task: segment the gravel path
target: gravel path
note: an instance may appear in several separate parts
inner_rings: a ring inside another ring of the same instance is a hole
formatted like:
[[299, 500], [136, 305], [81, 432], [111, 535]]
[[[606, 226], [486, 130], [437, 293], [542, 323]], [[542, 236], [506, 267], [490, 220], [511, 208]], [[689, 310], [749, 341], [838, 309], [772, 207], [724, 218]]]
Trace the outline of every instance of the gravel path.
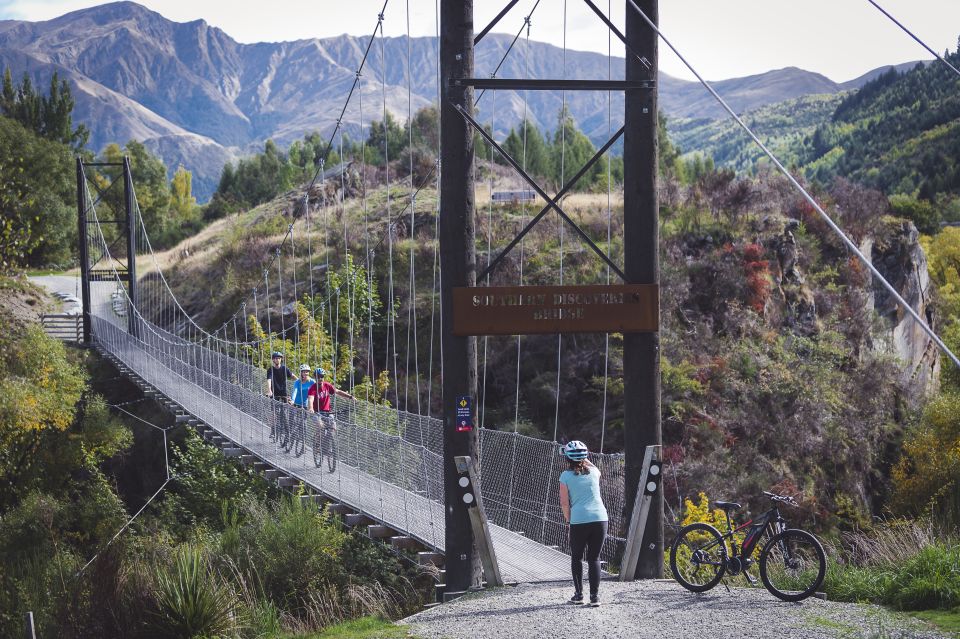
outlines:
[[564, 603], [573, 594], [570, 584], [527, 584], [468, 595], [456, 601], [421, 612], [405, 620], [413, 636], [422, 639], [536, 639], [540, 637], [582, 639], [620, 638], [641, 639], [688, 638], [733, 639], [852, 639], [856, 638], [885, 639], [913, 638], [930, 639], [948, 637], [923, 622], [876, 606], [827, 602], [812, 598], [800, 603], [779, 602], [763, 589], [734, 589], [729, 593], [722, 585], [702, 595], [691, 594], [672, 581], [620, 583], [610, 581], [601, 585], [602, 607], [588, 608]]

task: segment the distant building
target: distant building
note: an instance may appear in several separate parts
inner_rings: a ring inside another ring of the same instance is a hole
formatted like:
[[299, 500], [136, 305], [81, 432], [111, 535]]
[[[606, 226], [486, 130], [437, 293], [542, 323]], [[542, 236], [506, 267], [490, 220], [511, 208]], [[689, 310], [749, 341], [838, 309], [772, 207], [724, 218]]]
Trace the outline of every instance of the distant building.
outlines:
[[514, 203], [535, 201], [537, 198], [537, 193], [532, 190], [516, 190], [512, 191], [493, 191], [491, 198], [493, 202], [510, 202]]

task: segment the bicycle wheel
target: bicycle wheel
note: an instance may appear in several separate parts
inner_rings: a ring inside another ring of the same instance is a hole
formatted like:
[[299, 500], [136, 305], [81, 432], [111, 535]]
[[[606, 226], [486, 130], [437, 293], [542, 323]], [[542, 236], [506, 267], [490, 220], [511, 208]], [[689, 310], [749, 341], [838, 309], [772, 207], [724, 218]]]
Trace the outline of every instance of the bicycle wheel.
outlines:
[[277, 434], [276, 441], [279, 447], [283, 449], [287, 448], [289, 440], [289, 429], [285, 415], [281, 414], [280, 420], [278, 421], [277, 428]]
[[764, 547], [761, 553], [759, 571], [764, 585], [771, 594], [785, 601], [799, 601], [812, 595], [823, 582], [826, 569], [826, 556], [820, 543], [811, 533], [797, 529], [788, 529], [773, 537]]
[[291, 445], [292, 452], [294, 453], [295, 457], [300, 457], [305, 452], [305, 442], [306, 416], [302, 419], [298, 416], [297, 424], [295, 426], [295, 431]]
[[335, 472], [337, 465], [337, 441], [335, 431], [330, 430], [324, 435], [325, 442], [324, 447], [325, 449], [324, 454], [326, 455], [327, 461], [328, 472], [332, 473]]
[[312, 450], [315, 467], [318, 468], [322, 467], [323, 451], [323, 445], [322, 440], [323, 436], [322, 431], [322, 425], [318, 423], [315, 427], [316, 428], [313, 440]]
[[674, 577], [683, 587], [693, 592], [705, 592], [718, 584], [725, 573], [727, 561], [727, 550], [721, 535], [714, 527], [704, 523], [695, 523], [682, 528], [673, 542], [670, 552], [670, 567]]

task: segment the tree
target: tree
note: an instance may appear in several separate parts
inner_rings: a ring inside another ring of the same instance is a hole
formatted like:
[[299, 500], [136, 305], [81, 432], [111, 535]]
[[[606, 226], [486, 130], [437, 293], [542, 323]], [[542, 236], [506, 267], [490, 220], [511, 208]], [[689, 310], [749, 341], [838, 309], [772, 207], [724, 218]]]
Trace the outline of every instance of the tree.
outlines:
[[427, 106], [417, 111], [413, 118], [412, 124], [413, 130], [413, 138], [414, 144], [432, 150], [435, 154], [439, 146], [439, 112], [437, 108], [433, 106]]
[[177, 170], [174, 175], [171, 182], [171, 210], [178, 216], [182, 218], [186, 218], [190, 216], [196, 208], [196, 200], [192, 195], [192, 174], [181, 165]]
[[[534, 123], [528, 120], [523, 123], [516, 129], [511, 130], [503, 146], [505, 151], [532, 176], [544, 178], [550, 178], [553, 174], [553, 164], [550, 156], [551, 150], [543, 136]], [[507, 162], [498, 156], [497, 160], [502, 163]]]
[[[552, 177], [557, 184], [563, 184], [583, 168], [594, 154], [596, 150], [592, 142], [579, 129], [569, 110], [564, 105], [558, 115], [558, 126], [554, 133], [552, 154], [553, 166]], [[589, 189], [596, 180], [601, 177], [603, 169], [602, 163], [598, 162], [574, 185], [574, 189], [579, 190]]]
[[11, 119], [0, 117], [0, 261], [4, 270], [27, 265], [40, 266], [69, 262], [76, 246], [76, 189], [71, 151], [64, 145], [43, 139]]
[[912, 220], [921, 233], [929, 235], [936, 234], [940, 229], [941, 213], [930, 201], [905, 194], [895, 194], [889, 197], [889, 204], [896, 216]]
[[396, 121], [388, 110], [385, 117], [385, 124], [381, 121], [375, 121], [371, 123], [369, 136], [366, 145], [376, 151], [377, 163], [382, 165], [385, 159], [393, 160], [398, 158], [400, 153], [408, 144], [407, 132]]
[[9, 67], [4, 72], [2, 92], [0, 96], [0, 114], [16, 120], [41, 137], [70, 146], [74, 151], [78, 151], [84, 147], [89, 137], [89, 132], [83, 124], [73, 129], [72, 120], [72, 112], [75, 105], [68, 83], [64, 80], [60, 80], [56, 70], [52, 76], [48, 95], [44, 96], [34, 89], [29, 75], [25, 73], [19, 86], [14, 86]]
[[[132, 177], [136, 194], [136, 199], [148, 236], [160, 245], [160, 241], [174, 225], [170, 215], [171, 190], [167, 180], [167, 169], [161, 160], [150, 153], [142, 143], [132, 140], [122, 149], [116, 143], [108, 145], [101, 158], [105, 162], [121, 164], [125, 155], [129, 157]], [[116, 215], [122, 216], [125, 208], [122, 198], [123, 188], [115, 188], [110, 190], [106, 199]], [[122, 180], [122, 170], [118, 167], [107, 167], [99, 180], [104, 188], [115, 180]]]

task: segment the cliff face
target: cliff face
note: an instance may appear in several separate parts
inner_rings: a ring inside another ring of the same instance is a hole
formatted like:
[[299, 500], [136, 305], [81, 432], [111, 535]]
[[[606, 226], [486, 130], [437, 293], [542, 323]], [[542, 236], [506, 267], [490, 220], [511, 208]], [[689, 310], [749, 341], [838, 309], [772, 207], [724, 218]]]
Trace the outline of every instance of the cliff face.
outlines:
[[[859, 317], [864, 324], [859, 340], [851, 344], [861, 357], [869, 350], [894, 354], [901, 362], [903, 371], [901, 381], [915, 392], [910, 394], [920, 398], [937, 388], [940, 366], [940, 351], [933, 341], [916, 321], [866, 268], [859, 270], [852, 256], [846, 268], [857, 269], [866, 285], [868, 276], [873, 284], [865, 287]], [[911, 221], [887, 219], [860, 242], [859, 249], [918, 315], [937, 331], [936, 312], [932, 302], [932, 285], [927, 268], [927, 259], [919, 240], [919, 233]], [[775, 286], [764, 309], [764, 317], [767, 325], [788, 328], [802, 335], [813, 335], [821, 329], [816, 306], [817, 288], [807, 281], [800, 265], [804, 257], [792, 233], [797, 227], [796, 221], [789, 221], [778, 235], [764, 237], [764, 243], [776, 257], [776, 267], [772, 273]]]
[[[898, 220], [888, 222], [863, 248], [875, 267], [893, 286], [916, 313], [936, 331], [938, 322], [932, 302], [932, 284], [928, 272], [926, 256], [919, 242], [919, 234], [912, 222]], [[872, 307], [880, 317], [882, 322], [881, 339], [875, 344], [875, 348], [889, 348], [904, 362], [904, 380], [922, 392], [935, 390], [939, 376], [940, 364], [940, 350], [911, 315], [904, 311], [886, 288], [875, 281], [873, 288]]]

